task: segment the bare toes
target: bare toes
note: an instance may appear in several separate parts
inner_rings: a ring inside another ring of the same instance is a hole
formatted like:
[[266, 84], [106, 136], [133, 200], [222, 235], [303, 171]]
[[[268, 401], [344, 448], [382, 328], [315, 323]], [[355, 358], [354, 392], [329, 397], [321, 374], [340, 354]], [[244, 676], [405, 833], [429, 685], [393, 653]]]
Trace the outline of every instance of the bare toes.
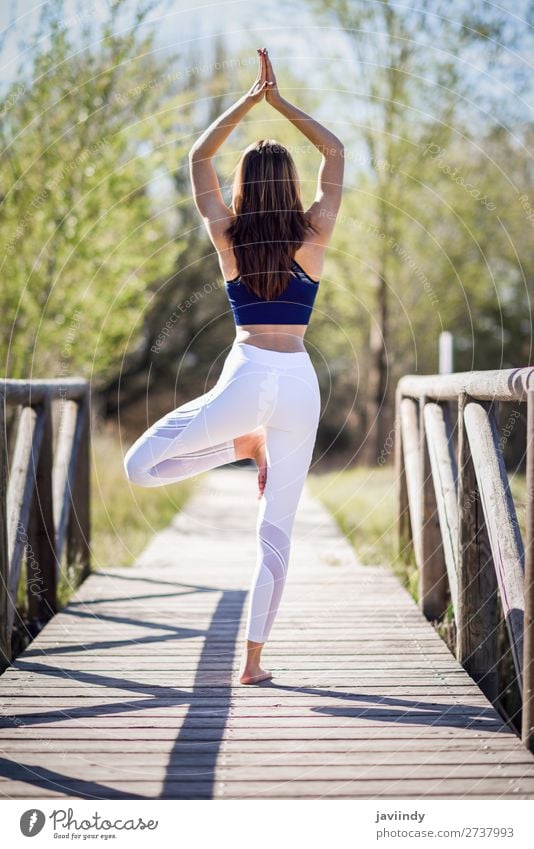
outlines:
[[255, 684], [259, 683], [263, 681], [272, 679], [272, 675], [269, 671], [265, 671], [255, 676], [248, 676], [242, 675], [240, 678], [240, 684]]

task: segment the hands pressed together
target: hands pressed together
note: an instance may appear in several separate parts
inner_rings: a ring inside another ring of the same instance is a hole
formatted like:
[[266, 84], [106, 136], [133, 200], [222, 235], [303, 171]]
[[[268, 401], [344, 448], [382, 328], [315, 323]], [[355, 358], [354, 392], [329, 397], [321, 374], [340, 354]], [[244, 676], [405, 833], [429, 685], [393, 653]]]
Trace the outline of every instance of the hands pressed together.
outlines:
[[247, 94], [247, 98], [254, 103], [258, 103], [264, 99], [273, 106], [279, 101], [280, 97], [275, 76], [269, 56], [266, 48], [258, 48], [259, 62], [258, 76]]

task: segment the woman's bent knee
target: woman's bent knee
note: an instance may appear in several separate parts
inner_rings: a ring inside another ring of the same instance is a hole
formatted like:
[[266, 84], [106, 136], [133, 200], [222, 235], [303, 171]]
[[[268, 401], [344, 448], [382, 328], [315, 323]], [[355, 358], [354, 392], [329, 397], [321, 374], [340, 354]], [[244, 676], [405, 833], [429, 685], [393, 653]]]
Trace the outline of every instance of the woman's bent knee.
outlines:
[[157, 483], [148, 470], [143, 462], [139, 452], [134, 445], [127, 452], [123, 460], [123, 466], [126, 477], [132, 483], [142, 486], [153, 486]]

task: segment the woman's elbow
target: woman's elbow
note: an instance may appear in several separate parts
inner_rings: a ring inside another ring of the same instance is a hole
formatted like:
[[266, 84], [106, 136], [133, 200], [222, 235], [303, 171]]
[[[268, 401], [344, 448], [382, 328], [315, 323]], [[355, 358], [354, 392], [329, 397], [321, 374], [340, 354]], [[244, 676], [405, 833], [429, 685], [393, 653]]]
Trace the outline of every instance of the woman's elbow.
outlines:
[[213, 155], [214, 154], [200, 147], [193, 146], [189, 152], [189, 159], [190, 163], [205, 161], [212, 158]]
[[340, 157], [338, 156], [344, 157], [344, 146], [342, 142], [338, 139], [333, 139], [331, 143], [323, 149], [323, 156], [326, 157]]

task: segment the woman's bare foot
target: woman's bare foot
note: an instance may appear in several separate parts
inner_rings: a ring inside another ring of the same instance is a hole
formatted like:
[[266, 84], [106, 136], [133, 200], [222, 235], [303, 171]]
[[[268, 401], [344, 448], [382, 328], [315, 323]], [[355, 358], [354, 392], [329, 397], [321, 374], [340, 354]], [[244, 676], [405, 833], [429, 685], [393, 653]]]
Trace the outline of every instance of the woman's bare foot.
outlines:
[[254, 675], [249, 675], [245, 672], [242, 673], [240, 677], [240, 684], [256, 684], [266, 680], [272, 680], [272, 674], [268, 671], [261, 669]]
[[256, 684], [266, 680], [269, 680], [273, 677], [270, 671], [262, 669], [260, 662], [261, 653], [264, 644], [251, 641], [247, 641], [247, 647], [245, 665], [239, 679], [241, 684]]
[[248, 433], [234, 439], [234, 444], [236, 459], [254, 459], [258, 468], [258, 498], [261, 498], [265, 489], [267, 477], [267, 464], [266, 459], [265, 436], [264, 428], [261, 426]]

